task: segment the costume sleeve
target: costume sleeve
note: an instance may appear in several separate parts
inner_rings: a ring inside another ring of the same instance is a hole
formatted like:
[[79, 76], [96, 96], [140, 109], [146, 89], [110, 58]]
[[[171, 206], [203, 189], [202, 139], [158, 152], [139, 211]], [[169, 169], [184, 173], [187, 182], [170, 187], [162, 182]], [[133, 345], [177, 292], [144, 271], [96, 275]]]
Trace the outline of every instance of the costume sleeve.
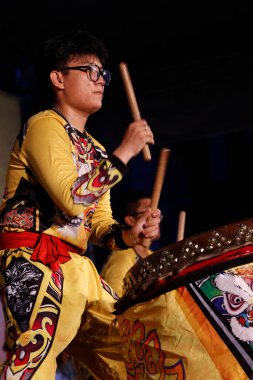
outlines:
[[51, 116], [38, 118], [31, 120], [22, 147], [21, 154], [21, 158], [52, 199], [55, 204], [68, 215], [74, 217], [81, 214], [85, 208], [89, 206], [97, 200], [105, 192], [121, 180], [122, 174], [109, 159], [103, 159], [90, 171], [79, 176], [75, 165], [71, 142], [62, 124]]
[[104, 265], [100, 274], [103, 279], [116, 291], [119, 296], [122, 296], [122, 291], [123, 281], [126, 274], [135, 263], [135, 256], [136, 258], [135, 252], [131, 249], [121, 251], [112, 251], [108, 259]]
[[109, 190], [100, 197], [97, 207], [92, 218], [91, 232], [90, 239], [92, 243], [96, 245], [101, 246], [110, 250], [115, 249], [125, 249], [129, 248], [125, 244], [122, 238], [122, 230], [125, 226], [121, 225], [114, 219], [113, 219], [110, 200], [110, 192]]

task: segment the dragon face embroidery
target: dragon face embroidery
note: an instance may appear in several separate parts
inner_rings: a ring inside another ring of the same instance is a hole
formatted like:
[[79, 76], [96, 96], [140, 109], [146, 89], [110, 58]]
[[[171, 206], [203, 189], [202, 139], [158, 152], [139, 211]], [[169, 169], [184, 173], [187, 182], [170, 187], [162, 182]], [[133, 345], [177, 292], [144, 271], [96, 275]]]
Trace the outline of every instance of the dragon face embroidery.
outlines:
[[248, 268], [242, 267], [232, 271], [218, 274], [213, 281], [214, 285], [222, 292], [223, 298], [223, 312], [230, 324], [232, 333], [240, 340], [246, 342], [253, 342], [253, 273], [248, 270]]

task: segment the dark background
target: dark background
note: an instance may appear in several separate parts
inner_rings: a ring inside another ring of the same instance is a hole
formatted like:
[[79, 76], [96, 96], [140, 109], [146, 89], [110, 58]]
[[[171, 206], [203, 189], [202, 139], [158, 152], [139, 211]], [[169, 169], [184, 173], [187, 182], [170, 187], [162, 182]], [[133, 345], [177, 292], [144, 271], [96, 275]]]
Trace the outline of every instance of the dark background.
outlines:
[[128, 174], [117, 188], [112, 190], [112, 205], [117, 202], [125, 188], [146, 188], [152, 191], [160, 150], [163, 146], [171, 149], [168, 167], [159, 205], [165, 216], [162, 225], [162, 238], [157, 245], [163, 246], [175, 241], [179, 211], [184, 209], [186, 213], [186, 237], [229, 223], [251, 217], [253, 213], [251, 184], [253, 135], [253, 75], [252, 12], [250, 2], [230, 3], [214, 2], [192, 3], [160, 1], [151, 2], [133, 1], [76, 1], [54, 0], [40, 1], [0, 0], [0, 89], [16, 95], [20, 100], [23, 120], [41, 108], [43, 101], [38, 82], [37, 69], [40, 62], [41, 45], [46, 38], [65, 29], [82, 26], [102, 39], [108, 47], [110, 55], [109, 68], [113, 73], [112, 83], [106, 90], [103, 109], [89, 119], [87, 129], [111, 151], [118, 145], [126, 127], [131, 120], [131, 116], [118, 68], [120, 62], [125, 61], [128, 65], [142, 117], [147, 119], [155, 135], [156, 144], [151, 149], [152, 161], [145, 162], [141, 154], [130, 162]]

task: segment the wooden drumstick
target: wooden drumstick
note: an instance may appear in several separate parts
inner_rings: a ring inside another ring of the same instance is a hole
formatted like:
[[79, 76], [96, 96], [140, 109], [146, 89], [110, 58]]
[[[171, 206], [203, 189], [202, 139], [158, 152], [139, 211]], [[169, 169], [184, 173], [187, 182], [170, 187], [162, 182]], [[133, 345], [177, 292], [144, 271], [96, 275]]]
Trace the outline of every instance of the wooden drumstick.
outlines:
[[[127, 64], [123, 62], [122, 61], [119, 65], [119, 69], [121, 74], [127, 97], [131, 112], [134, 121], [141, 120], [141, 116], [139, 110], [132, 83], [128, 69]], [[147, 144], [142, 148], [144, 160], [147, 160], [145, 161], [151, 160], [151, 156], [148, 144]]]
[[[162, 148], [160, 153], [158, 167], [156, 175], [152, 193], [151, 200], [151, 210], [152, 212], [159, 207], [158, 206], [158, 205], [162, 188], [165, 176], [168, 161], [169, 155], [171, 151], [167, 148]], [[151, 243], [152, 242], [148, 239], [144, 239], [144, 244], [146, 247], [150, 247]]]
[[179, 216], [178, 228], [177, 235], [177, 241], [180, 241], [184, 239], [185, 222], [186, 218], [186, 212], [184, 211], [180, 211]]

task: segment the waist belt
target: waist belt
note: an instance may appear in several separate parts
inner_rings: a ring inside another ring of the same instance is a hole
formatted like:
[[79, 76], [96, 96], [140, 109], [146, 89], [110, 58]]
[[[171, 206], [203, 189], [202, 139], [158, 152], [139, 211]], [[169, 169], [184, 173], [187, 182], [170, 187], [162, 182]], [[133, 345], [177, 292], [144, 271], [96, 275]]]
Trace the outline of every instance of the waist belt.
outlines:
[[0, 234], [0, 250], [7, 249], [14, 249], [22, 247], [28, 247], [34, 249], [30, 259], [33, 261], [37, 261], [42, 263], [45, 265], [50, 267], [53, 272], [58, 271], [60, 263], [64, 263], [70, 260], [71, 258], [69, 251], [74, 252], [79, 254], [83, 251], [80, 248], [62, 240], [54, 236], [43, 233], [25, 232], [5, 232]]

